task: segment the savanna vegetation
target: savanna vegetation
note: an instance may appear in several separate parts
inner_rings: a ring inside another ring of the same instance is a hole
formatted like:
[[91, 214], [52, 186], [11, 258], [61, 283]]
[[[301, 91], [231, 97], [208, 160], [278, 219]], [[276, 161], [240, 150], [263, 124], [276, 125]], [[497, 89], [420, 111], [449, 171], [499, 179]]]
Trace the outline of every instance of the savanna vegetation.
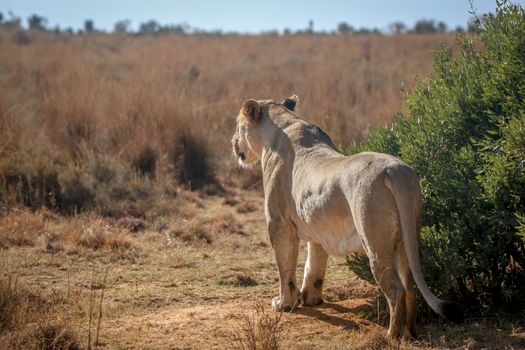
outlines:
[[[17, 33], [4, 26], [0, 30], [0, 348], [27, 349], [126, 348], [312, 348], [395, 349], [517, 348], [525, 346], [524, 322], [521, 311], [523, 295], [524, 178], [524, 18], [523, 9], [502, 3], [497, 14], [483, 19], [480, 26], [457, 38], [454, 34], [352, 35], [353, 30], [327, 35], [304, 33], [277, 35], [186, 35], [182, 32], [133, 36], [122, 30], [112, 34], [98, 33], [89, 22], [83, 35], [44, 31], [42, 19], [34, 18], [34, 29]], [[376, 285], [366, 282], [367, 264], [360, 256], [349, 257], [350, 271], [344, 259], [330, 259], [325, 288], [326, 304], [316, 309], [300, 308], [296, 313], [278, 315], [269, 310], [269, 301], [278, 288], [275, 260], [266, 235], [258, 170], [241, 174], [231, 159], [230, 140], [239, 106], [246, 98], [281, 99], [295, 93], [300, 97], [299, 113], [325, 130], [348, 154], [367, 149], [395, 154], [413, 166], [421, 176], [426, 205], [421, 248], [428, 282], [439, 295], [461, 301], [468, 306], [467, 322], [457, 327], [432, 318], [422, 319], [419, 340], [403, 344], [385, 339], [386, 312]]]
[[433, 50], [444, 42], [452, 44], [455, 38], [448, 35], [387, 37], [375, 35], [363, 36], [227, 36], [219, 37], [187, 36], [135, 37], [97, 34], [71, 37], [31, 31], [31, 44], [21, 45], [4, 32], [0, 45], [1, 78], [0, 93], [0, 201], [8, 206], [20, 204], [34, 208], [45, 206], [67, 214], [92, 209], [104, 215], [117, 217], [131, 207], [145, 217], [155, 197], [172, 195], [174, 186], [183, 185], [195, 190], [209, 183], [218, 191], [216, 176], [231, 177], [230, 140], [236, 114], [242, 101], [249, 97], [281, 99], [295, 93], [301, 97], [301, 113], [309, 116], [332, 135], [337, 143], [345, 144], [365, 136], [370, 125], [385, 125], [401, 104], [401, 87], [411, 88], [415, 75], [427, 75]]

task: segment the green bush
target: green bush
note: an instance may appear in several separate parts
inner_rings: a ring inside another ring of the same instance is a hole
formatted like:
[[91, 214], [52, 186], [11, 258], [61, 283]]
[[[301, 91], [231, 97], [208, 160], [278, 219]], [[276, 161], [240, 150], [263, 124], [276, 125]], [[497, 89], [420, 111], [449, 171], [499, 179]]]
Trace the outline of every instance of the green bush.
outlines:
[[[425, 205], [423, 221], [421, 252], [427, 279], [433, 290], [442, 297], [456, 299], [473, 306], [483, 306], [483, 310], [499, 306], [520, 304], [525, 294], [525, 265], [524, 242], [518, 234], [523, 232], [523, 216], [525, 212], [525, 12], [522, 7], [504, 2], [499, 3], [495, 14], [485, 16], [475, 37], [465, 34], [458, 37], [459, 55], [453, 57], [450, 49], [444, 48], [436, 55], [432, 74], [427, 80], [419, 81], [404, 102], [410, 118], [396, 117], [390, 129], [373, 129], [367, 140], [361, 144], [353, 144], [347, 149], [348, 153], [371, 150], [393, 154], [401, 158], [416, 170], [420, 176]], [[350, 266], [365, 264], [350, 256]]]

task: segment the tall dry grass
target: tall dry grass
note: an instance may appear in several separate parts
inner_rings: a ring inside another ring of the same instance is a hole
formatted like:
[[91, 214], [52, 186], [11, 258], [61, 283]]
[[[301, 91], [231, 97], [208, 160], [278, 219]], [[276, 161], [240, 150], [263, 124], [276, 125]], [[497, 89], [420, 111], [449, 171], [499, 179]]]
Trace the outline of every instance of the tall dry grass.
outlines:
[[[402, 107], [401, 85], [411, 88], [415, 77], [428, 75], [433, 49], [443, 43], [454, 44], [452, 35], [365, 36], [230, 36], [214, 37], [194, 36], [130, 37], [99, 35], [65, 37], [34, 33], [30, 45], [18, 45], [5, 33], [0, 33], [0, 160], [19, 152], [27, 152], [31, 158], [36, 150], [45, 149], [77, 170], [87, 154], [102, 154], [148, 178], [170, 178], [186, 183], [192, 188], [214, 179], [217, 169], [210, 165], [229, 158], [230, 140], [234, 125], [234, 118], [242, 101], [247, 98], [280, 99], [295, 93], [301, 98], [299, 111], [327, 131], [337, 143], [345, 144], [366, 134], [369, 126], [388, 123], [395, 111]], [[191, 141], [199, 154], [188, 156], [186, 148], [180, 146]], [[41, 199], [36, 203], [49, 205], [53, 198]], [[80, 173], [73, 176], [86, 187]], [[51, 173], [53, 181], [60, 180], [60, 174]], [[40, 193], [46, 193], [47, 186], [39, 186]]]
[[78, 340], [78, 336], [72, 329], [70, 324], [73, 312], [70, 311], [70, 300], [57, 293], [43, 293], [39, 291], [33, 291], [19, 281], [18, 277], [10, 268], [6, 268], [5, 261], [1, 260], [0, 265], [0, 349], [41, 349], [72, 350], [81, 348]]
[[103, 318], [104, 310], [104, 293], [106, 288], [109, 266], [104, 269], [93, 264], [91, 279], [84, 280], [83, 287], [71, 286], [69, 271], [67, 277], [67, 285], [56, 288], [36, 288], [19, 276], [13, 262], [8, 254], [0, 254], [0, 349], [35, 349], [70, 350], [99, 348], [105, 327]]

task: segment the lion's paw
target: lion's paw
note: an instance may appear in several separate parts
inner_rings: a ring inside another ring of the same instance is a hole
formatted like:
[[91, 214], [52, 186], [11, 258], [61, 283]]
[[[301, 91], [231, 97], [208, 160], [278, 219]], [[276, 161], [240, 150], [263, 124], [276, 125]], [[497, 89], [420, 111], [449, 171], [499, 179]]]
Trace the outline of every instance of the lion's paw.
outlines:
[[324, 301], [322, 295], [318, 290], [308, 291], [307, 290], [303, 290], [302, 292], [301, 290], [301, 298], [304, 306], [316, 306], [322, 304], [323, 304]]
[[286, 303], [282, 301], [280, 297], [274, 297], [272, 301], [272, 309], [277, 312], [290, 312], [294, 310], [298, 307], [300, 300], [298, 297], [294, 303]]

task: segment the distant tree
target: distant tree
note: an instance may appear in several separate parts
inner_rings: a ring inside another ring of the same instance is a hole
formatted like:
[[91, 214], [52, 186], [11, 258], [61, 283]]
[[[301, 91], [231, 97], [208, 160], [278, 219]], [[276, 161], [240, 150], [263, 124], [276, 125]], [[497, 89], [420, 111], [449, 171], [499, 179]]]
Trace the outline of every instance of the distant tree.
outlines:
[[114, 26], [114, 33], [119, 34], [125, 34], [129, 32], [130, 22], [131, 24], [130, 20], [123, 20], [116, 22]]
[[274, 30], [269, 30], [261, 31], [260, 34], [262, 36], [278, 36], [279, 34], [278, 30], [272, 29]]
[[417, 33], [418, 34], [423, 34], [436, 33], [437, 31], [434, 20], [430, 20], [422, 19], [418, 21], [417, 21], [414, 27], [413, 32]]
[[465, 31], [463, 27], [461, 26], [457, 26], [454, 31], [457, 33], [464, 33]]
[[292, 34], [292, 32], [290, 28], [285, 28], [283, 32], [284, 35], [288, 35]]
[[159, 26], [158, 31], [158, 33], [163, 34], [185, 34], [189, 32], [190, 31], [190, 27], [188, 24], [182, 23], [183, 24], [179, 24]]
[[314, 31], [314, 22], [313, 20], [309, 20], [308, 27], [308, 31], [309, 33], [313, 33]]
[[397, 22], [394, 22], [389, 25], [389, 29], [392, 34], [396, 34], [397, 35], [405, 33], [407, 28], [405, 24], [404, 23], [400, 21], [395, 21]]
[[214, 29], [209, 31], [208, 30], [207, 35], [212, 36], [222, 36], [223, 34], [223, 33], [222, 29]]
[[381, 32], [378, 28], [374, 28], [360, 27], [359, 29], [355, 30], [355, 34], [361, 35], [364, 34], [368, 34], [372, 33], [376, 34], [380, 34]]
[[346, 22], [340, 22], [337, 28], [338, 33], [342, 35], [351, 34], [353, 31], [354, 33], [354, 28]]
[[2, 23], [4, 18], [4, 16], [2, 12], [0, 12], [0, 23]]
[[2, 29], [8, 31], [13, 32], [22, 30], [21, 21], [21, 19], [15, 15], [10, 11], [8, 12], [9, 18], [10, 19], [3, 21], [2, 25]]
[[159, 33], [160, 27], [159, 23], [154, 20], [150, 20], [150, 21], [143, 23], [141, 23], [139, 29], [139, 33], [142, 34], [154, 35]]
[[27, 19], [28, 23], [30, 29], [33, 30], [46, 31], [47, 19], [41, 16], [34, 14]]
[[439, 21], [437, 27], [437, 31], [440, 33], [446, 33], [447, 31], [447, 27], [446, 23], [445, 23], [441, 21]]
[[95, 21], [88, 19], [84, 21], [84, 30], [86, 33], [90, 33], [94, 31], [95, 30], [94, 26], [94, 22]]

